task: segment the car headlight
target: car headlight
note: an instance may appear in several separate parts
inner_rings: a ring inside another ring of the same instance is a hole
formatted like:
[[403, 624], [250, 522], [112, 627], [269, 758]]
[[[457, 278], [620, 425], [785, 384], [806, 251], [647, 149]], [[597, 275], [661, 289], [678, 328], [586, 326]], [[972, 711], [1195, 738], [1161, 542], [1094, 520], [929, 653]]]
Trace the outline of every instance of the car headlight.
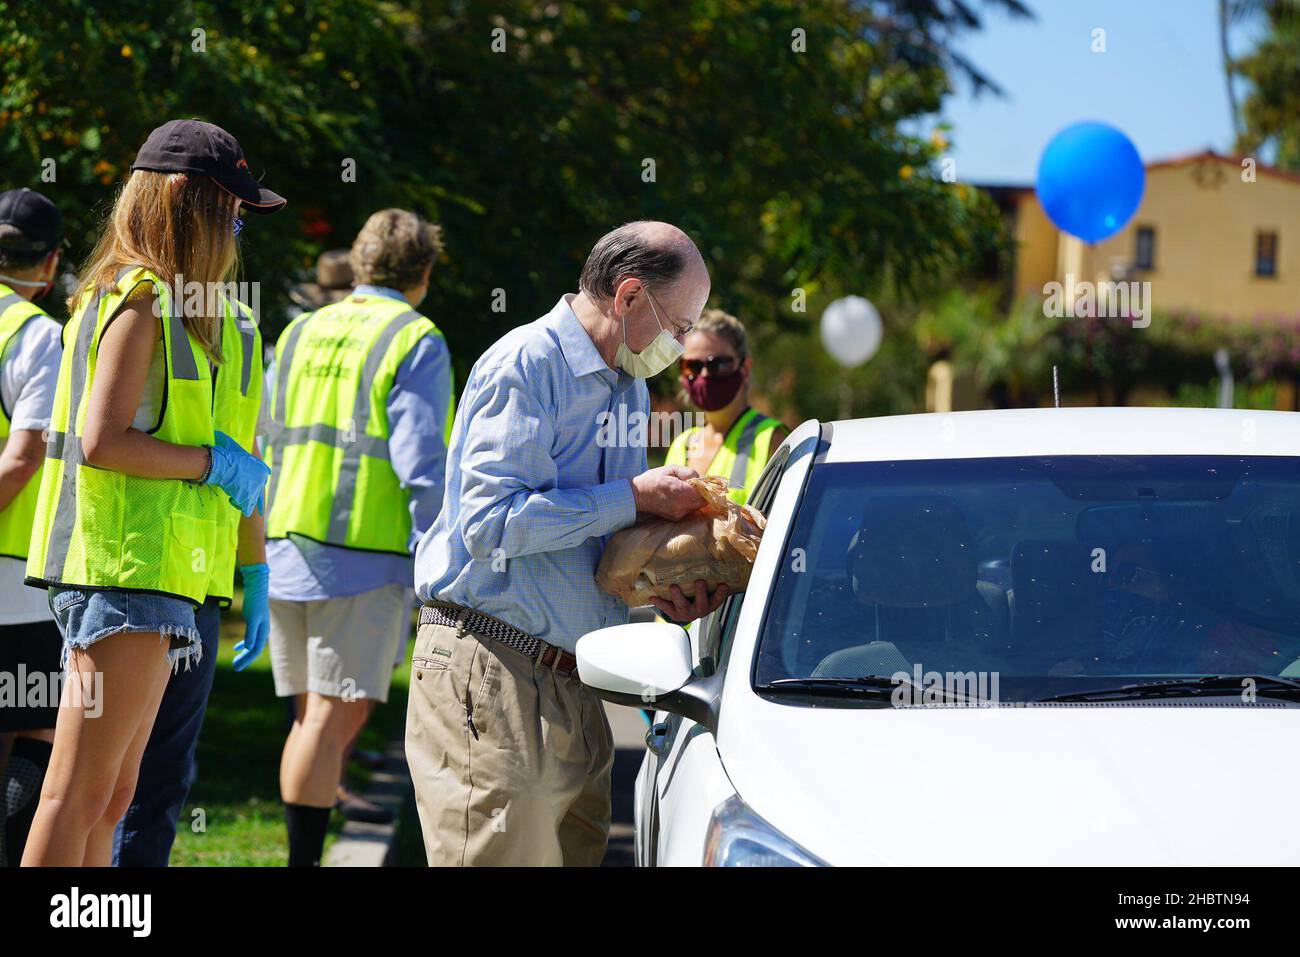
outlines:
[[828, 865], [787, 838], [754, 812], [738, 796], [733, 795], [715, 808], [710, 821], [703, 865], [710, 867], [809, 867]]

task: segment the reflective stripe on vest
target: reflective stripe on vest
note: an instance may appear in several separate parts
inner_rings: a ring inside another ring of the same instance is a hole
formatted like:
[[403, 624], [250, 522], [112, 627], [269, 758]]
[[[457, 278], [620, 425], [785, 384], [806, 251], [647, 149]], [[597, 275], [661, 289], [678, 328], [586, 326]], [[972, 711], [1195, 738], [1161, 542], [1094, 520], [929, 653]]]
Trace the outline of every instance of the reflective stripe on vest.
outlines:
[[208, 594], [227, 542], [225, 534], [234, 507], [217, 488], [168, 479], [150, 479], [87, 465], [80, 439], [97, 364], [98, 344], [105, 328], [140, 283], [152, 283], [163, 318], [163, 344], [166, 378], [163, 411], [153, 436], [168, 443], [196, 446], [213, 443], [214, 409], [228, 403], [240, 382], [229, 375], [212, 377], [206, 355], [188, 333], [165, 282], [146, 270], [134, 268], [119, 274], [117, 289], [87, 294], [69, 325], [74, 344], [61, 363], [38, 507], [31, 538], [27, 582], [34, 585], [123, 590], [164, 594], [200, 604]]
[[[70, 545], [77, 514], [77, 467], [84, 462], [80, 439], [73, 433], [56, 431], [52, 420], [45, 458], [62, 461], [57, 503], [55, 507], [53, 525], [49, 534], [45, 562], [40, 575], [50, 581], [62, 581], [62, 570]], [[70, 372], [69, 427], [74, 427], [86, 383], [90, 349], [95, 336], [97, 314], [105, 293], [101, 290], [88, 300], [81, 316]], [[65, 378], [61, 373], [59, 387], [63, 386]], [[46, 493], [43, 482], [42, 497]]]
[[[0, 555], [20, 559], [27, 558], [41, 480], [41, 468], [38, 468], [0, 514]], [[41, 309], [0, 282], [0, 370], [10, 359], [10, 348], [22, 331], [32, 319], [46, 314]], [[0, 450], [6, 445], [11, 432], [11, 410], [6, 408], [0, 398]]]
[[744, 425], [736, 444], [735, 457], [729, 477], [729, 483], [734, 488], [744, 488], [746, 484], [746, 475], [755, 439], [759, 427], [764, 418], [754, 410], [750, 410], [752, 414]]
[[[371, 408], [376, 395], [383, 391], [416, 343], [431, 332], [440, 335], [430, 321], [398, 300], [365, 297], [347, 299], [300, 318], [287, 329], [277, 353], [275, 382], [271, 408], [272, 485], [268, 511], [268, 538], [296, 535], [343, 547], [408, 554], [410, 528], [409, 497], [389, 464], [387, 421], [382, 409]], [[343, 343], [352, 336], [361, 341], [365, 355], [347, 355]], [[290, 481], [293, 493], [282, 497], [280, 485]], [[329, 376], [312, 376], [313, 368], [331, 372]]]
[[[267, 438], [266, 458], [273, 467], [266, 502], [266, 513], [269, 519], [271, 509], [276, 501], [279, 482], [283, 469], [273, 466], [282, 463], [283, 456], [281, 445], [289, 442], [283, 426], [286, 398], [289, 382], [289, 370], [298, 342], [307, 323], [305, 319], [290, 324], [284, 335], [284, 344], [276, 363], [276, 380], [272, 398], [270, 434]], [[275, 453], [278, 462], [272, 462], [272, 449]]]
[[[424, 318], [414, 311], [407, 311], [388, 323], [369, 350], [359, 384], [352, 420], [355, 425], [355, 440], [364, 435], [365, 426], [369, 419], [372, 385], [389, 348], [399, 333], [409, 325]], [[362, 444], [356, 440], [344, 444], [344, 455], [335, 492], [328, 535], [330, 541], [346, 543], [357, 487], [357, 474], [363, 453]], [[388, 459], [387, 451], [382, 458]]]

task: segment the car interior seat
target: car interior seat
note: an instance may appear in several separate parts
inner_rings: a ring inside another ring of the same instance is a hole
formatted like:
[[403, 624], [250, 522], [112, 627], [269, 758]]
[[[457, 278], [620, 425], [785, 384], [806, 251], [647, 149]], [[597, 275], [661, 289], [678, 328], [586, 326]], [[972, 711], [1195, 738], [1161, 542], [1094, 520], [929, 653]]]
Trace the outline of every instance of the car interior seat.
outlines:
[[1223, 571], [1232, 611], [1236, 617], [1253, 626], [1292, 636], [1292, 652], [1300, 638], [1300, 512], [1291, 501], [1254, 499], [1245, 507], [1230, 514], [1227, 524], [1228, 539]]
[[820, 676], [857, 676], [867, 674], [890, 674], [919, 664], [927, 670], [988, 670], [988, 652], [1006, 642], [1008, 615], [1005, 592], [999, 585], [979, 581], [969, 527], [959, 508], [951, 500], [937, 496], [879, 496], [866, 501], [858, 529], [850, 540], [845, 559], [857, 615], [851, 634], [857, 641], [824, 657], [813, 672]]

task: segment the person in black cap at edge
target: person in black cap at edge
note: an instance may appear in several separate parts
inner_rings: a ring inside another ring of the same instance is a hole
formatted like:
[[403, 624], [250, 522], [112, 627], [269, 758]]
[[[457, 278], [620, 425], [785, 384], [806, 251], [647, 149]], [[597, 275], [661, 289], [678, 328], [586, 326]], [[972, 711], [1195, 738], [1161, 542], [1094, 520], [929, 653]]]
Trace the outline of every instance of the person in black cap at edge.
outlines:
[[61, 638], [43, 591], [24, 584], [25, 562], [45, 455], [45, 431], [49, 425], [62, 350], [60, 325], [33, 301], [47, 295], [55, 284], [63, 235], [63, 217], [55, 205], [41, 194], [25, 188], [0, 193], [0, 445], [0, 637], [0, 673], [28, 676], [15, 700], [0, 701], [0, 866], [17, 865], [22, 854], [50, 756], [56, 720]]
[[261, 379], [261, 340], [248, 309], [228, 296], [235, 269], [241, 210], [274, 213], [286, 200], [258, 185], [235, 138], [215, 125], [180, 119], [156, 128], [140, 150], [80, 279], [71, 309], [47, 453], [91, 468], [45, 470], [28, 559], [28, 583], [46, 587], [62, 636], [69, 685], [85, 687], [99, 699], [59, 709], [53, 752], [23, 858], [23, 865], [107, 865], [114, 855], [124, 864], [165, 864], [192, 774], [194, 748], [212, 679], [220, 605], [231, 598], [236, 561], [243, 578], [245, 631], [233, 665], [240, 671], [263, 651], [269, 628], [262, 500], [269, 471], [257, 453], [255, 438]]

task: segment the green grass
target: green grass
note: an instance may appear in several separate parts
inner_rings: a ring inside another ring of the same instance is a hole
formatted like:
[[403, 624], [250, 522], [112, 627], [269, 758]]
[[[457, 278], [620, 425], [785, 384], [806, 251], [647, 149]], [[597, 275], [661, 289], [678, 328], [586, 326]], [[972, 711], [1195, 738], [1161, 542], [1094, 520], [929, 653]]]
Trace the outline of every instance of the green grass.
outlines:
[[[286, 701], [275, 696], [268, 651], [243, 673], [233, 671], [234, 646], [243, 636], [243, 622], [234, 608], [223, 618], [216, 676], [199, 743], [197, 777], [180, 820], [171, 860], [172, 866], [284, 866], [287, 862], [287, 841], [278, 786], [279, 759], [289, 724]], [[388, 703], [378, 706], [362, 735], [359, 747], [382, 751], [401, 724], [405, 712], [409, 671], [409, 648], [403, 664], [395, 673]], [[334, 814], [326, 850], [343, 825], [342, 817]], [[353, 786], [364, 785], [364, 774], [351, 775]], [[415, 840], [419, 842], [417, 821]], [[201, 819], [205, 826], [196, 830]]]

